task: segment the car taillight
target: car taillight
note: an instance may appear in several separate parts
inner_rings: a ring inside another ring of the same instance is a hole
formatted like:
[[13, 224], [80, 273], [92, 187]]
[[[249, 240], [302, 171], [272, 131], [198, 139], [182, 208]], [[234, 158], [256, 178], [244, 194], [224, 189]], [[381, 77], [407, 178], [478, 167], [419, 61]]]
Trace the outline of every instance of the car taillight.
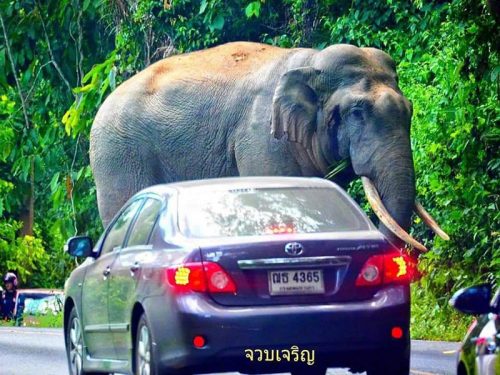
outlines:
[[408, 284], [417, 279], [418, 274], [416, 261], [406, 254], [397, 252], [383, 255], [375, 255], [371, 257], [366, 261], [359, 274], [356, 281], [356, 286], [373, 286], [394, 283], [406, 283]]
[[169, 283], [177, 292], [187, 291], [225, 293], [236, 293], [236, 285], [228, 274], [219, 264], [212, 262], [193, 262], [174, 266], [167, 268], [167, 279]]

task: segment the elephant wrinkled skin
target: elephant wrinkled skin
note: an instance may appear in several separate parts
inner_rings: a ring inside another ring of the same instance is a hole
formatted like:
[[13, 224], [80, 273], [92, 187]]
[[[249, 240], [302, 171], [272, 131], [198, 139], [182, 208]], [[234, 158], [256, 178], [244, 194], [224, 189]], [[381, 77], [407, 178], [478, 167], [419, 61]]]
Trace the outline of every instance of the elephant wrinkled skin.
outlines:
[[[342, 177], [345, 183], [357, 176], [363, 176], [372, 182], [386, 210], [403, 232], [408, 229], [415, 203], [415, 181], [410, 139], [411, 104], [403, 95], [398, 86], [394, 62], [386, 53], [373, 48], [360, 48], [350, 45], [333, 45], [321, 51], [306, 48], [286, 49], [256, 43], [236, 42], [201, 51], [171, 57], [155, 63], [125, 82], [108, 97], [99, 110], [92, 127], [90, 157], [97, 188], [99, 211], [105, 226], [129, 197], [141, 189], [154, 184], [194, 179], [255, 175], [324, 176], [329, 166], [349, 157], [352, 164]], [[393, 231], [381, 224], [382, 232], [394, 239]]]

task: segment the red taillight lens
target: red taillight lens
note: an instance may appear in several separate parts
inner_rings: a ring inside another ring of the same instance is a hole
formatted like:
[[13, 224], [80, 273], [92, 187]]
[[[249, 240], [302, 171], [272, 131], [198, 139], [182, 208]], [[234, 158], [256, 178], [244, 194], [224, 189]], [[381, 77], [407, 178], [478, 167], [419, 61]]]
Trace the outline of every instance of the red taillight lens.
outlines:
[[205, 292], [207, 291], [219, 293], [236, 293], [236, 285], [228, 274], [219, 264], [212, 262], [194, 262], [174, 266], [167, 268], [167, 279], [169, 283], [176, 291], [181, 292], [193, 291], [198, 292]]
[[232, 293], [236, 293], [236, 286], [230, 276], [219, 264], [212, 262], [205, 262], [203, 263], [208, 282], [208, 290], [211, 292]]
[[388, 254], [372, 256], [366, 261], [356, 281], [356, 286], [373, 286], [382, 284], [399, 283], [410, 283], [416, 280], [418, 275], [417, 266], [417, 262], [408, 255], [403, 253], [396, 252]]

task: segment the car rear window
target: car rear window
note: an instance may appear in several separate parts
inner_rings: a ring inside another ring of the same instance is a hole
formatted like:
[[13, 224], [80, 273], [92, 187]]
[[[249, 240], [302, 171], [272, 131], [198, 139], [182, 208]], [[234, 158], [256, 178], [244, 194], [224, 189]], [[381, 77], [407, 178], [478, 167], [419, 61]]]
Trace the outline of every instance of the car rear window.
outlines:
[[250, 236], [289, 233], [311, 233], [349, 231], [369, 229], [368, 223], [362, 214], [338, 191], [332, 188], [267, 188], [260, 189], [212, 190], [202, 191], [198, 190], [181, 192], [179, 196], [179, 224], [181, 232], [187, 237], [202, 238]]

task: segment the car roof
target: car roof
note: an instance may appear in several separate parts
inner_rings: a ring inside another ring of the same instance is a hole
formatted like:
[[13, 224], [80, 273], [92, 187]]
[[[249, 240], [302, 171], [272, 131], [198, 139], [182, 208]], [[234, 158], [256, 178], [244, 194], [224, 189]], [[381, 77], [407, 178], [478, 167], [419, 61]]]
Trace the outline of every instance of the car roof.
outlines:
[[57, 289], [17, 289], [18, 293], [27, 294], [52, 294], [50, 295], [62, 294], [64, 293], [63, 290]]
[[314, 177], [295, 177], [273, 176], [260, 176], [256, 177], [236, 177], [195, 180], [156, 185], [152, 186], [140, 191], [137, 195], [148, 193], [152, 193], [160, 195], [171, 193], [173, 189], [179, 192], [198, 189], [217, 190], [248, 189], [277, 188], [288, 188], [292, 187], [303, 188], [338, 188], [336, 184], [325, 179]]

